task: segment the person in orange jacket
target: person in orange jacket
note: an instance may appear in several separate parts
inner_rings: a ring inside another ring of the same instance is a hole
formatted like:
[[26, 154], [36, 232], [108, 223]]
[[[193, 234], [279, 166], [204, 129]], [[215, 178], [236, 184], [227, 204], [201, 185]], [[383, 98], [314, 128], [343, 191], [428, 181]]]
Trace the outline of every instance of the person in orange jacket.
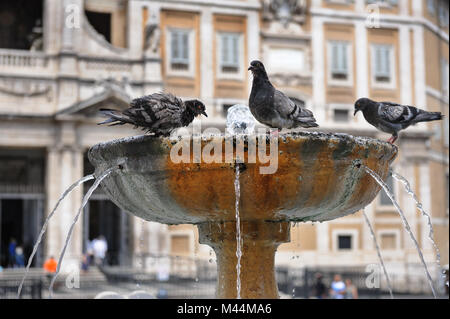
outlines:
[[57, 262], [52, 255], [50, 258], [46, 260], [43, 266], [44, 269], [47, 273], [51, 274], [55, 273], [57, 268]]

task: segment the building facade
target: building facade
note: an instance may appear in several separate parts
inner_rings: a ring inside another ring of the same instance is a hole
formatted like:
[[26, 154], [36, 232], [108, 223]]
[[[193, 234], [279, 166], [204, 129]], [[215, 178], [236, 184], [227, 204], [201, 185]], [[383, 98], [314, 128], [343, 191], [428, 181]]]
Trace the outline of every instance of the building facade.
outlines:
[[[401, 134], [398, 143], [400, 152], [392, 170], [406, 177], [433, 220], [434, 234], [441, 253], [441, 265], [448, 265], [448, 93], [448, 2], [433, 0], [393, 0], [377, 1], [355, 0], [164, 0], [52, 0], [34, 1], [14, 0], [0, 3], [0, 190], [1, 246], [2, 266], [6, 263], [8, 243], [12, 237], [29, 252], [47, 215], [67, 187], [93, 170], [86, 157], [87, 149], [97, 143], [140, 133], [125, 127], [98, 127], [97, 110], [102, 107], [125, 109], [132, 98], [162, 90], [171, 92], [183, 98], [198, 98], [205, 103], [209, 117], [202, 120], [202, 126], [224, 128], [227, 108], [238, 103], [247, 104], [252, 81], [247, 69], [250, 60], [262, 60], [274, 85], [313, 111], [322, 131], [387, 138], [365, 122], [361, 115], [353, 117], [353, 102], [360, 97], [399, 102], [446, 114], [444, 121], [416, 125]], [[78, 262], [90, 239], [105, 234], [109, 245], [109, 263], [121, 265], [137, 261], [141, 253], [165, 254], [211, 258], [211, 248], [198, 244], [197, 227], [186, 225], [170, 226], [144, 222], [122, 212], [108, 201], [100, 189], [90, 201], [69, 245], [66, 261]], [[338, 220], [317, 224], [306, 223], [291, 228], [291, 242], [280, 246], [277, 255], [277, 264], [289, 267], [344, 266], [364, 266], [378, 262], [375, 247], [362, 212]], [[417, 253], [394, 207], [382, 193], [365, 211], [374, 229], [389, 271], [400, 276], [413, 273], [423, 277], [422, 271], [410, 266], [419, 263]], [[50, 222], [45, 243], [38, 253], [37, 266], [46, 256], [59, 254], [72, 221], [78, 210], [87, 185], [69, 194]], [[422, 216], [400, 182], [388, 179], [431, 268], [436, 255], [428, 236], [427, 219]]]

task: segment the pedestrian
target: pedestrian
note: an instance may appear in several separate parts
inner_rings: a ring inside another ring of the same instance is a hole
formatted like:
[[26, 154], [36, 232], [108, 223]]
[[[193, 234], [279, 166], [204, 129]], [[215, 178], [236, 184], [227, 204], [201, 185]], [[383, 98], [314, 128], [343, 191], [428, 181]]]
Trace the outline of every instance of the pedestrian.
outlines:
[[8, 267], [14, 267], [14, 266], [16, 262], [16, 258], [15, 253], [16, 255], [16, 250], [17, 244], [15, 239], [13, 238], [11, 238], [8, 247]]
[[323, 299], [327, 297], [327, 290], [326, 286], [323, 282], [323, 276], [321, 273], [317, 273], [315, 277], [316, 277], [316, 279], [314, 285], [314, 296], [318, 299]]
[[330, 294], [333, 299], [344, 299], [346, 292], [346, 286], [342, 279], [341, 275], [337, 274], [336, 274], [332, 283], [331, 284]]
[[15, 259], [14, 268], [21, 268], [25, 267], [25, 258], [23, 253], [23, 249], [21, 246], [17, 246], [15, 250]]
[[[55, 257], [51, 256], [44, 262], [43, 267], [46, 273], [46, 275], [48, 282], [51, 282], [52, 277], [55, 272], [56, 272], [57, 268], [57, 261], [53, 258]], [[58, 285], [58, 283], [55, 283], [54, 289], [57, 289]]]
[[82, 273], [87, 273], [89, 269], [89, 258], [87, 254], [83, 254], [82, 259], [81, 266], [81, 270], [84, 272]]
[[108, 247], [105, 237], [102, 235], [96, 239], [94, 240], [93, 245], [94, 254], [95, 256], [97, 265], [102, 266], [104, 265], [105, 261], [106, 254]]
[[356, 286], [352, 283], [351, 279], [346, 279], [345, 282], [346, 287], [346, 291], [345, 298], [348, 299], [358, 299], [358, 291]]

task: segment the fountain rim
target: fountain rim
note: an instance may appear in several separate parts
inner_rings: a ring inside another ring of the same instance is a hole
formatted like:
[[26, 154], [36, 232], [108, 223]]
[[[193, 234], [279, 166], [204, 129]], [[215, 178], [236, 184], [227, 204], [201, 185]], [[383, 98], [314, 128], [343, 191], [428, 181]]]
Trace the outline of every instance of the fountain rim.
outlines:
[[[221, 133], [222, 134], [199, 135], [172, 136], [168, 137], [157, 137], [153, 135], [144, 134], [126, 137], [98, 143], [92, 146], [88, 152], [88, 157], [91, 162], [92, 154], [101, 152], [102, 150], [111, 149], [119, 145], [138, 144], [148, 141], [159, 141], [162, 146], [166, 145], [169, 148], [178, 142], [185, 140], [199, 140], [202, 142], [208, 142], [218, 138], [224, 139], [226, 138], [239, 136], [243, 138], [244, 142], [248, 142], [248, 138], [251, 136], [256, 136], [257, 141], [260, 137], [265, 137], [267, 142], [268, 142], [275, 137], [268, 134], [244, 134], [232, 135]], [[384, 148], [387, 152], [392, 153], [392, 157], [387, 160], [391, 162], [398, 156], [398, 147], [395, 145], [375, 138], [363, 136], [355, 136], [345, 133], [306, 132], [304, 131], [295, 131], [293, 132], [281, 133], [277, 138], [285, 143], [287, 139], [300, 140], [322, 140], [326, 141], [335, 140], [339, 142], [354, 143], [363, 147], [379, 145]]]

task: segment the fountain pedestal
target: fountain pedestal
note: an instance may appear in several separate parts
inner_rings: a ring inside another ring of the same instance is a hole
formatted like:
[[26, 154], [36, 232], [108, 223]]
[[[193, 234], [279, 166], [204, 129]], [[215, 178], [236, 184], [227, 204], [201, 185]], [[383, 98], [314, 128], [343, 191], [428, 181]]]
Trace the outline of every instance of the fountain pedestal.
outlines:
[[[290, 222], [241, 221], [242, 253], [240, 263], [240, 275], [241, 287], [240, 292], [241, 298], [247, 299], [264, 298], [279, 298], [274, 268], [274, 261], [275, 253], [279, 244], [289, 241], [290, 235]], [[237, 253], [237, 233], [236, 222], [223, 222], [221, 223], [203, 223], [198, 225], [200, 239], [200, 243], [209, 245], [214, 249], [217, 259], [217, 266], [218, 276], [216, 294], [218, 298], [237, 298], [237, 272], [236, 267], [238, 263]]]

